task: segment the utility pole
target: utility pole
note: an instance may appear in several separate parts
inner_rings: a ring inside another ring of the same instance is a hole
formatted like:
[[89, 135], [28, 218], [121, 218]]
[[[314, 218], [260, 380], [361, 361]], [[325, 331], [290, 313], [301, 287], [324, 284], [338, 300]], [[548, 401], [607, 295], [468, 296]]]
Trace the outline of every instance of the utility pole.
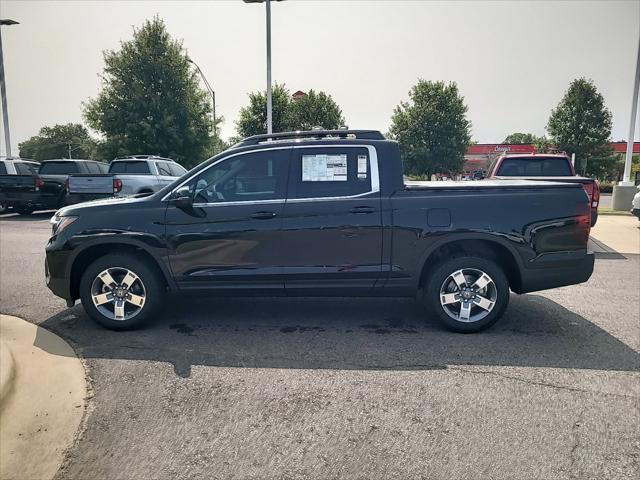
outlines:
[[198, 64], [193, 60], [189, 57], [186, 57], [187, 61], [195, 66], [199, 73], [202, 80], [209, 92], [212, 98], [212, 112], [213, 122], [214, 136], [217, 137], [216, 112], [216, 101], [215, 92], [208, 81]]
[[266, 33], [267, 63], [267, 134], [272, 134], [272, 87], [271, 64], [271, 10], [270, 6], [271, 0], [266, 0]]
[[0, 22], [0, 92], [3, 116], [4, 136], [5, 136], [6, 154], [7, 158], [12, 158], [11, 144], [10, 139], [9, 121], [6, 90], [6, 80], [4, 68], [2, 43], [1, 26], [7, 26], [19, 24], [20, 23], [9, 19], [2, 19]]
[[[246, 3], [266, 3], [266, 38], [267, 60], [267, 134], [272, 134], [273, 132], [272, 123], [273, 125], [272, 116], [272, 86], [271, 63], [271, 0], [242, 0]], [[272, 0], [275, 1], [283, 1], [281, 0]]]

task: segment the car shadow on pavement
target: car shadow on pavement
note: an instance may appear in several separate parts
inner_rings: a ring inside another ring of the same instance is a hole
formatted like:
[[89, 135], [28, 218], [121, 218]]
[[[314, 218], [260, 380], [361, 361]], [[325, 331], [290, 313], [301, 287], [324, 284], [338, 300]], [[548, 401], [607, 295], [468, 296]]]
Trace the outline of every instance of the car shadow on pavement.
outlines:
[[233, 298], [206, 300], [191, 298], [169, 298], [165, 310], [155, 323], [142, 330], [119, 332], [105, 330], [91, 321], [79, 304], [39, 324], [68, 340], [80, 356], [87, 359], [122, 359], [158, 361], [172, 364], [178, 376], [189, 377], [193, 366], [256, 368], [420, 370], [425, 369], [443, 369], [450, 365], [516, 366], [629, 371], [640, 370], [640, 355], [631, 348], [591, 322], [544, 297], [535, 295], [512, 296], [510, 306], [502, 320], [489, 330], [472, 336], [445, 331], [431, 319], [425, 320], [423, 310], [415, 301], [406, 299], [290, 298]]

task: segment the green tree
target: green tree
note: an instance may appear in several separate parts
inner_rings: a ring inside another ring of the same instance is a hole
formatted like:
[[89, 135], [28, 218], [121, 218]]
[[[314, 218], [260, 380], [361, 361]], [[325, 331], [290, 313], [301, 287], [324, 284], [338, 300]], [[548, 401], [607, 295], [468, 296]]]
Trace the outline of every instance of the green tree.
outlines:
[[533, 134], [529, 133], [516, 132], [507, 136], [502, 143], [505, 144], [535, 144], [539, 142], [539, 141], [545, 137], [539, 137]]
[[[239, 115], [236, 125], [239, 137], [243, 138], [254, 135], [267, 133], [266, 98], [266, 91], [260, 92], [253, 92], [249, 94], [249, 105], [241, 109]], [[293, 125], [290, 106], [292, 102], [290, 92], [284, 85], [276, 83], [272, 89], [272, 122], [273, 132], [292, 131]]]
[[69, 123], [64, 125], [58, 124], [51, 127], [42, 127], [38, 134], [19, 144], [19, 153], [22, 158], [27, 158], [40, 161], [49, 159], [64, 158], [80, 158], [87, 159], [91, 158], [95, 145], [95, 140], [91, 138], [86, 128], [80, 124]]
[[425, 81], [420, 79], [416, 85], [409, 92], [410, 102], [402, 102], [395, 108], [391, 121], [390, 133], [399, 143], [406, 173], [416, 175], [424, 175], [428, 178], [435, 173], [457, 173], [462, 169], [465, 151], [470, 143], [470, 123], [466, 117], [467, 108], [456, 84], [452, 83]]
[[573, 81], [557, 107], [553, 109], [547, 125], [547, 129], [557, 149], [571, 154], [575, 153], [577, 170], [579, 173], [602, 178], [615, 164], [608, 142], [611, 132], [611, 112], [606, 108], [603, 96], [598, 91], [592, 80], [581, 78]]
[[[345, 124], [341, 109], [329, 95], [322, 91], [318, 92], [311, 90], [305, 95], [294, 101], [290, 92], [285, 85], [276, 83], [272, 91], [272, 110], [273, 132], [282, 132], [298, 130], [308, 130], [317, 126], [327, 129], [335, 129]], [[242, 138], [258, 134], [264, 134], [267, 130], [266, 105], [266, 91], [249, 93], [249, 105], [241, 109], [239, 117], [236, 123], [238, 136]]]
[[134, 29], [133, 39], [122, 43], [119, 51], [108, 51], [104, 53], [105, 64], [102, 91], [85, 105], [85, 116], [90, 126], [103, 135], [104, 141], [99, 144], [97, 151], [102, 158], [109, 159], [130, 154], [155, 154], [170, 157], [189, 167], [201, 162], [212, 147], [210, 108], [207, 94], [199, 86], [197, 73], [189, 64], [181, 42], [171, 38], [162, 19], [155, 17], [146, 21], [141, 29]]
[[335, 102], [332, 97], [324, 92], [317, 92], [310, 90], [307, 94], [291, 102], [290, 107], [293, 127], [297, 130], [309, 130], [315, 127], [321, 127], [324, 129], [337, 129], [345, 124], [341, 109]]

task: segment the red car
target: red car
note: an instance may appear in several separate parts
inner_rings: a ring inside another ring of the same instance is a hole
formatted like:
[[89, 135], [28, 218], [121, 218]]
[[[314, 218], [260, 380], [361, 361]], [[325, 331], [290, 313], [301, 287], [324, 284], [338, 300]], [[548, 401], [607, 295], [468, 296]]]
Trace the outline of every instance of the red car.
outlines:
[[571, 159], [565, 154], [517, 154], [501, 156], [495, 160], [489, 168], [486, 178], [497, 179], [520, 179], [563, 182], [572, 183], [581, 183], [590, 200], [591, 210], [591, 227], [597, 223], [600, 188], [598, 182], [594, 179], [576, 175]]

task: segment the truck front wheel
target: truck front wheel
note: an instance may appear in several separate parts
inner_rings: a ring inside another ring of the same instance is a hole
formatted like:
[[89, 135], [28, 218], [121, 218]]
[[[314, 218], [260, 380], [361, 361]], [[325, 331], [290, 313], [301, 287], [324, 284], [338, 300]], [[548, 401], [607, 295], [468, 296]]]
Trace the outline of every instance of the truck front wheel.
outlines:
[[503, 314], [507, 307], [509, 299], [509, 286], [507, 278], [500, 266], [490, 260], [470, 255], [451, 258], [438, 265], [428, 278], [422, 293], [426, 306], [444, 326], [456, 332], [469, 333], [481, 331], [493, 325]]
[[146, 263], [128, 255], [110, 254], [96, 260], [86, 269], [80, 280], [79, 291], [83, 307], [92, 319], [104, 327], [114, 330], [124, 330], [137, 328], [152, 320], [158, 312], [164, 297], [163, 285], [157, 273]]

